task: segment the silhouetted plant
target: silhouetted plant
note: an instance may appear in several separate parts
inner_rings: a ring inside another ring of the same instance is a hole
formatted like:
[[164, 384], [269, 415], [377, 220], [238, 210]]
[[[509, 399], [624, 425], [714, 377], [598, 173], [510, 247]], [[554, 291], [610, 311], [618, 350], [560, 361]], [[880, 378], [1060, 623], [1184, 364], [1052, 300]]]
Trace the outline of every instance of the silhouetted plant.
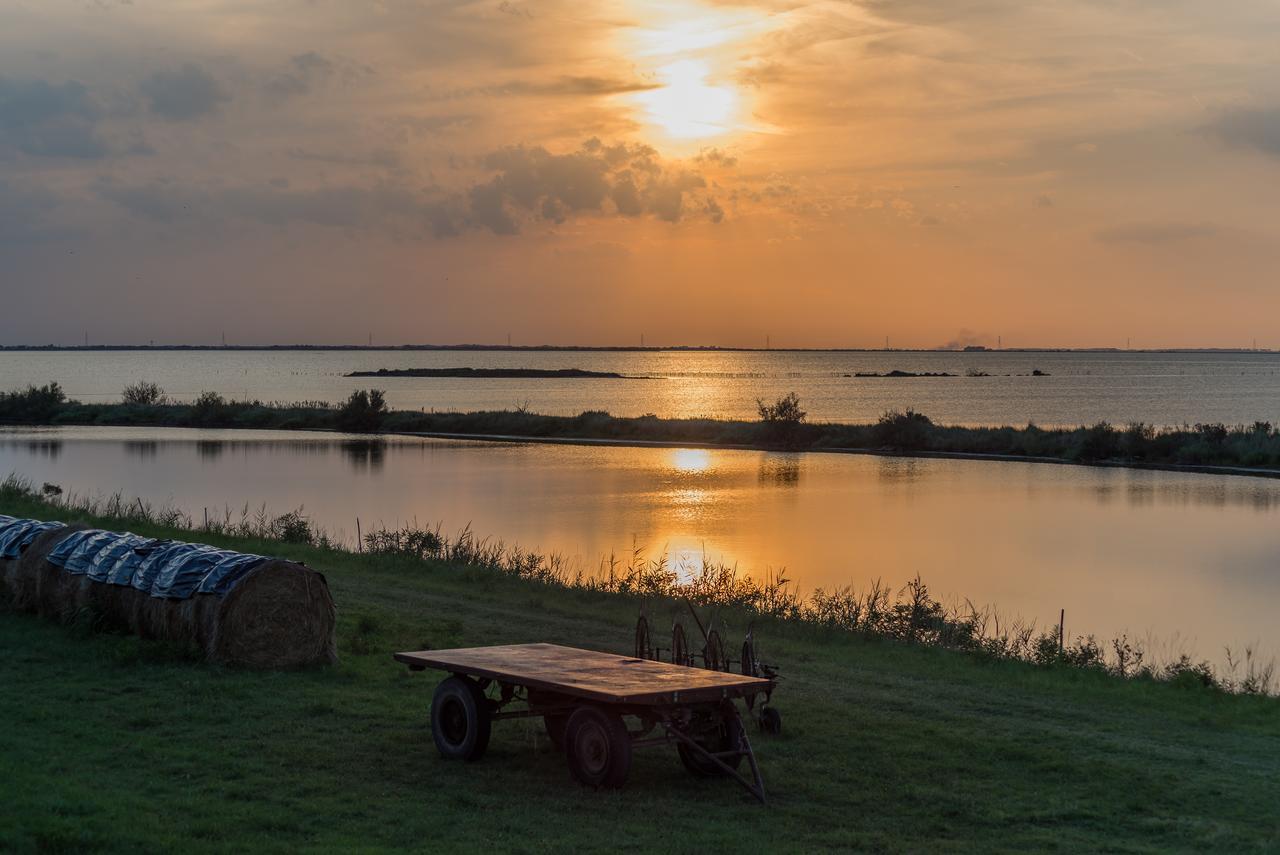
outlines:
[[49, 422], [56, 416], [66, 401], [66, 396], [58, 383], [54, 382], [43, 386], [28, 385], [24, 390], [0, 393], [0, 420], [33, 423]]
[[167, 404], [167, 399], [164, 391], [157, 383], [143, 381], [125, 387], [122, 393], [122, 400], [124, 404], [132, 406], [155, 406]]
[[931, 420], [926, 416], [908, 408], [905, 412], [889, 411], [882, 415], [872, 430], [873, 439], [878, 447], [907, 451], [921, 450], [928, 446], [930, 431], [933, 427]]
[[337, 426], [343, 430], [354, 432], [371, 432], [379, 429], [387, 413], [384, 391], [375, 389], [353, 391], [337, 415]]

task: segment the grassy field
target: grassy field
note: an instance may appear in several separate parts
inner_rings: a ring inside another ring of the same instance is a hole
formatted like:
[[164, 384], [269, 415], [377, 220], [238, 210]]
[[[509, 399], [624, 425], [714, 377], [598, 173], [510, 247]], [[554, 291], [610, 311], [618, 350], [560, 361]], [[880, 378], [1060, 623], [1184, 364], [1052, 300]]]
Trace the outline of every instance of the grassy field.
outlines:
[[[785, 719], [782, 737], [752, 734], [772, 800], [766, 809], [729, 783], [687, 776], [672, 749], [638, 751], [628, 788], [618, 793], [579, 789], [535, 721], [501, 722], [485, 760], [471, 766], [442, 762], [431, 743], [426, 710], [437, 676], [409, 673], [389, 659], [393, 650], [542, 640], [628, 653], [637, 599], [562, 589], [439, 563], [348, 555], [307, 546], [210, 536], [218, 545], [297, 558], [325, 572], [339, 607], [340, 666], [297, 673], [252, 673], [207, 666], [170, 647], [0, 611], [0, 851], [25, 851], [464, 850], [811, 851], [822, 848], [891, 851], [1276, 851], [1280, 837], [1280, 705], [1273, 699], [1109, 677], [1092, 671], [1036, 667], [775, 622], [757, 629], [765, 659], [780, 664], [785, 677], [775, 700]], [[48, 507], [12, 499], [0, 513], [48, 516]], [[665, 624], [674, 606], [652, 602], [649, 613]], [[743, 615], [726, 617], [733, 640], [745, 629]], [[140, 534], [191, 536], [146, 524]]]

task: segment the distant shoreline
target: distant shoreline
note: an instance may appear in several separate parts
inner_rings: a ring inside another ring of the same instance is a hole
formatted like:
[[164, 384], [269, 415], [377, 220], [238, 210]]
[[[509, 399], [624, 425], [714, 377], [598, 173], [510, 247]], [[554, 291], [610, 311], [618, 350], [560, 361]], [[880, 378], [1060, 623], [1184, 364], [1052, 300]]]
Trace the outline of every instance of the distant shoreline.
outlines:
[[57, 384], [0, 393], [0, 424], [30, 426], [111, 426], [281, 430], [323, 430], [374, 435], [381, 433], [508, 441], [735, 448], [796, 452], [826, 452], [1065, 463], [1280, 477], [1280, 431], [1270, 422], [1231, 426], [1211, 423], [1164, 430], [1140, 423], [1118, 428], [1104, 422], [1072, 428], [1011, 427], [965, 427], [941, 425], [914, 411], [885, 413], [875, 424], [808, 423], [791, 395], [772, 405], [760, 404], [760, 421], [615, 416], [603, 411], [586, 411], [576, 416], [549, 416], [523, 410], [452, 412], [388, 410], [381, 392], [357, 391], [341, 406], [314, 403], [282, 404], [229, 400], [208, 391], [193, 403], [168, 403], [155, 386], [128, 390], [155, 393], [134, 403], [87, 404], [69, 400]]
[[960, 349], [948, 348], [850, 348], [824, 347], [806, 348], [772, 347], [768, 348], [678, 345], [674, 346], [500, 345], [468, 344], [451, 345], [435, 344], [365, 345], [319, 344], [223, 345], [182, 344], [175, 345], [0, 345], [0, 352], [163, 352], [182, 351], [205, 352], [227, 351], [238, 352], [296, 352], [319, 351], [376, 352], [450, 351], [459, 352], [654, 352], [797, 353], [929, 353], [974, 355], [997, 354], [1233, 354], [1280, 355], [1280, 350], [1261, 348], [1175, 348], [1044, 347]]

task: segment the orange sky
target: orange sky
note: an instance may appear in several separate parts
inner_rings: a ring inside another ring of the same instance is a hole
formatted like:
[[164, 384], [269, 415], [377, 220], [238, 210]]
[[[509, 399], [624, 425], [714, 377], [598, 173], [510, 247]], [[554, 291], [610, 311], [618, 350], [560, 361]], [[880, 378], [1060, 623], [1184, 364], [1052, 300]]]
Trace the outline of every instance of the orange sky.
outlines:
[[1280, 346], [1280, 216], [1280, 7], [1268, 0], [1223, 4], [1024, 0], [824, 2], [426, 2], [135, 0], [131, 3], [13, 0], [0, 5], [0, 327], [1, 343], [176, 341], [331, 342], [437, 342], [614, 343], [689, 344], [832, 346], [983, 344], [1073, 346]]

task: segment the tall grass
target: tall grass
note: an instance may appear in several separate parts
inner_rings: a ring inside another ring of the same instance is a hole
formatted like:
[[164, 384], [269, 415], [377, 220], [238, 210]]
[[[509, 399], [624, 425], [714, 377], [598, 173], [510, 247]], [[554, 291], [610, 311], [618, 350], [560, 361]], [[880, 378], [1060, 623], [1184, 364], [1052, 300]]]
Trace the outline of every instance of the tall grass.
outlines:
[[441, 526], [381, 528], [365, 533], [360, 544], [345, 543], [311, 524], [300, 508], [277, 516], [262, 508], [228, 508], [198, 521], [183, 511], [113, 494], [101, 498], [65, 494], [50, 484], [38, 493], [27, 480], [12, 474], [0, 484], [0, 506], [34, 502], [57, 514], [103, 519], [122, 526], [144, 523], [193, 532], [306, 544], [325, 550], [393, 557], [424, 567], [440, 562], [555, 587], [671, 601], [687, 600], [697, 604], [745, 612], [749, 619], [775, 620], [814, 628], [965, 652], [985, 659], [1022, 661], [1045, 667], [1086, 669], [1128, 679], [1164, 681], [1183, 687], [1272, 696], [1277, 687], [1274, 660], [1263, 660], [1252, 647], [1226, 651], [1226, 668], [1219, 670], [1182, 652], [1162, 662], [1147, 653], [1150, 646], [1123, 636], [1102, 644], [1092, 635], [1060, 640], [1059, 626], [1039, 630], [1034, 622], [1004, 618], [993, 607], [979, 607], [970, 601], [940, 602], [919, 575], [896, 589], [875, 578], [865, 587], [817, 588], [805, 595], [781, 570], [757, 577], [703, 557], [698, 563], [675, 562], [664, 552], [650, 559], [639, 545], [622, 557], [612, 553], [588, 571], [557, 553], [539, 553], [474, 533], [469, 525], [449, 536]]

